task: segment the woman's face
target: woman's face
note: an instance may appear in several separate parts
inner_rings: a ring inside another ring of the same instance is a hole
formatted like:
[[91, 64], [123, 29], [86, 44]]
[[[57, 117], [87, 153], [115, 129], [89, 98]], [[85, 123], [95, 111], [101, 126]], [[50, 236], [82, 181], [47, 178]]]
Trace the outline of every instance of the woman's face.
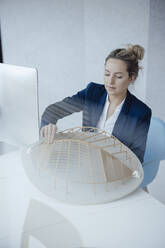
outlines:
[[129, 76], [125, 62], [119, 59], [110, 58], [107, 62], [105, 66], [104, 81], [105, 87], [107, 91], [108, 95], [112, 95], [116, 96], [125, 95], [127, 91], [129, 84], [134, 81], [134, 77], [129, 77]]

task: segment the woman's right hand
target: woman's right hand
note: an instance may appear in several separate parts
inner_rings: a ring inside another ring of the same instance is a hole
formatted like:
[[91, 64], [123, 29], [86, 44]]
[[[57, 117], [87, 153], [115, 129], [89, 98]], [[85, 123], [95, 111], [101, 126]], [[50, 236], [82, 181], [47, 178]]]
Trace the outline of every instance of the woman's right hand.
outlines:
[[46, 139], [47, 143], [50, 144], [54, 142], [56, 134], [57, 128], [55, 124], [51, 124], [50, 122], [50, 124], [43, 126], [40, 131], [40, 135], [41, 137]]

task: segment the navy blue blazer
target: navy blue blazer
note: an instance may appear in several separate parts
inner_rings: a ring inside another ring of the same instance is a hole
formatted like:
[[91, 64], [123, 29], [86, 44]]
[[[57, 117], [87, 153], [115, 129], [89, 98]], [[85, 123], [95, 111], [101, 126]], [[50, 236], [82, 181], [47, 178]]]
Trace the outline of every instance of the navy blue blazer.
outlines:
[[[150, 123], [151, 115], [151, 109], [144, 103], [138, 99], [127, 90], [127, 95], [119, 115], [116, 121], [113, 129], [112, 134], [114, 136], [133, 151], [142, 163], [144, 155], [146, 145], [147, 135]], [[107, 92], [103, 84], [98, 84], [91, 82], [93, 83], [89, 83], [85, 89], [80, 91], [76, 94], [71, 97], [65, 97], [62, 101], [49, 105], [44, 112], [41, 119], [41, 127], [50, 123], [56, 124], [58, 120], [75, 112], [83, 111], [83, 121], [82, 125], [85, 126], [96, 127], [98, 121], [103, 110], [107, 94]]]

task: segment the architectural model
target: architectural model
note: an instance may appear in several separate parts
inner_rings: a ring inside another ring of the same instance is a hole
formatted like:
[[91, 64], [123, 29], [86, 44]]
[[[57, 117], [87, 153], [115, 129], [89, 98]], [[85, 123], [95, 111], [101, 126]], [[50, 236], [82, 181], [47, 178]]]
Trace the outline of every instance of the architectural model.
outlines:
[[24, 167], [32, 183], [41, 191], [48, 195], [66, 203], [79, 204], [96, 204], [115, 200], [125, 196], [135, 190], [141, 183], [143, 179], [143, 170], [140, 162], [134, 153], [117, 139], [106, 132], [97, 128], [85, 127], [75, 127], [57, 133], [56, 138], [53, 144], [47, 144], [44, 140], [30, 146], [25, 150], [23, 151], [22, 156]]

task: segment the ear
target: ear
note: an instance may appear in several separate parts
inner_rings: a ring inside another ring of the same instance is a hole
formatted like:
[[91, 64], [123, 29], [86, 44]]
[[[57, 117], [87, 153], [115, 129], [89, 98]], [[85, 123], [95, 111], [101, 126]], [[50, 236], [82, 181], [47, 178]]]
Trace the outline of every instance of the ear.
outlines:
[[135, 74], [131, 75], [129, 78], [129, 82], [130, 84], [134, 82], [136, 78]]

